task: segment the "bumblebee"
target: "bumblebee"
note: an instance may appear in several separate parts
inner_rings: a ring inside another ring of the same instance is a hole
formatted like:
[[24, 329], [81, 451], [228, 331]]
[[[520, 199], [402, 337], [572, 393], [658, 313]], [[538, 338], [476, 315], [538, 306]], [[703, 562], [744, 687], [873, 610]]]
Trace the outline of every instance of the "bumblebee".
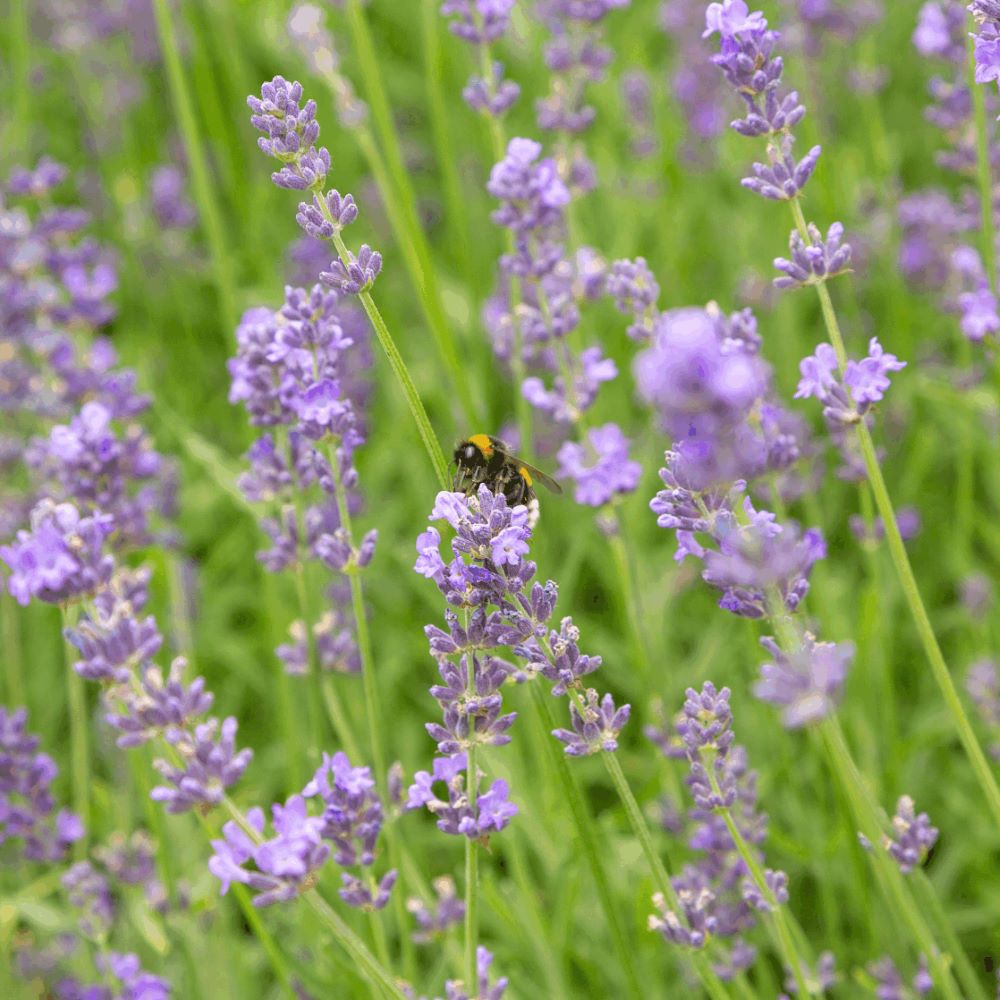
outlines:
[[453, 455], [454, 470], [453, 489], [457, 492], [473, 493], [483, 483], [494, 493], [503, 493], [509, 505], [530, 504], [535, 500], [534, 485], [540, 483], [556, 494], [563, 492], [560, 485], [552, 478], [513, 454], [509, 445], [497, 438], [486, 434], [476, 434], [458, 443]]

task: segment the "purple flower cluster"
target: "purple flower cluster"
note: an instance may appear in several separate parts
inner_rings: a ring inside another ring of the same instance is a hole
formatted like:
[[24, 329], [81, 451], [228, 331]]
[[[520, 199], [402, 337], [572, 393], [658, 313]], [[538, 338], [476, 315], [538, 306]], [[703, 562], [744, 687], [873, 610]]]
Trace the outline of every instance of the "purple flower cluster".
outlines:
[[[0, 411], [4, 428], [0, 435], [0, 535], [5, 538], [24, 523], [34, 502], [42, 495], [72, 502], [89, 513], [97, 506], [117, 516], [121, 544], [145, 544], [149, 539], [149, 518], [154, 514], [170, 514], [171, 499], [169, 467], [154, 451], [135, 418], [148, 408], [149, 400], [135, 392], [135, 373], [117, 367], [116, 355], [108, 340], [91, 336], [115, 317], [109, 299], [118, 286], [113, 256], [85, 233], [90, 216], [80, 209], [54, 203], [53, 193], [68, 177], [66, 169], [46, 157], [33, 170], [15, 169], [0, 193], [0, 386]], [[96, 413], [120, 426], [120, 434], [106, 428], [84, 443], [78, 434]], [[57, 421], [69, 425], [51, 431]]]
[[69, 846], [83, 835], [82, 823], [75, 814], [63, 809], [56, 811], [51, 786], [58, 773], [58, 767], [50, 756], [38, 750], [39, 738], [27, 732], [27, 711], [23, 708], [13, 711], [0, 705], [0, 844], [12, 841], [21, 842], [24, 859], [38, 861], [59, 861], [64, 857]]
[[849, 359], [841, 374], [834, 348], [828, 343], [819, 344], [814, 354], [804, 359], [800, 365], [801, 376], [795, 398], [816, 397], [824, 406], [823, 414], [830, 425], [859, 423], [874, 403], [881, 401], [890, 385], [890, 373], [901, 370], [907, 365], [894, 355], [884, 351], [876, 337], [870, 339], [868, 355], [859, 361]]
[[26, 452], [25, 460], [44, 492], [51, 497], [70, 500], [87, 511], [100, 511], [113, 517], [118, 547], [134, 548], [151, 541], [149, 518], [154, 511], [167, 512], [169, 508], [169, 492], [165, 493], [164, 460], [152, 447], [148, 436], [135, 424], [126, 425], [120, 433], [116, 428], [114, 412], [103, 403], [89, 400], [67, 424], [58, 424], [52, 428], [47, 439], [36, 438]]
[[182, 170], [174, 164], [164, 164], [155, 168], [150, 175], [149, 186], [150, 205], [157, 223], [163, 230], [183, 230], [192, 228], [197, 220], [197, 213], [187, 194], [187, 181]]
[[993, 0], [972, 0], [967, 9], [972, 15], [978, 28], [974, 36], [975, 81], [980, 84], [992, 82], [1000, 82], [1000, 4]]
[[[491, 968], [495, 957], [485, 947], [479, 946], [476, 950], [477, 979], [473, 992], [469, 992], [469, 985], [462, 980], [450, 980], [445, 983], [445, 1000], [501, 1000], [509, 983], [508, 977], [499, 977], [491, 984]], [[408, 994], [416, 999], [416, 994]]]
[[792, 129], [804, 118], [805, 108], [799, 103], [797, 91], [781, 92], [783, 59], [774, 53], [780, 34], [768, 29], [767, 21], [760, 12], [750, 13], [744, 0], [725, 0], [709, 4], [706, 13], [706, 37], [718, 32], [720, 36], [720, 52], [712, 57], [727, 81], [745, 103], [745, 116], [731, 123], [734, 130], [747, 137], [768, 136], [768, 163], [753, 163], [753, 176], [742, 180], [744, 186], [765, 198], [783, 200], [797, 198], [814, 171], [820, 154], [820, 146], [813, 147], [800, 161], [794, 158]]
[[[516, 367], [539, 372], [522, 380], [521, 395], [546, 419], [565, 431], [582, 425], [585, 413], [594, 405], [600, 385], [617, 377], [617, 367], [596, 344], [577, 351], [571, 346], [581, 322], [583, 308], [605, 292], [605, 266], [598, 253], [586, 247], [567, 257], [565, 210], [572, 197], [552, 158], [544, 157], [540, 143], [518, 137], [510, 141], [505, 158], [493, 167], [487, 188], [501, 203], [492, 218], [511, 233], [513, 250], [500, 259], [500, 288], [486, 308], [486, 318], [498, 356]], [[595, 506], [606, 504], [617, 494], [633, 491], [641, 470], [628, 458], [628, 443], [618, 426], [609, 424], [589, 431], [585, 441], [567, 442], [560, 454], [561, 474], [575, 481], [577, 502]]]
[[543, 48], [544, 61], [551, 74], [550, 93], [536, 101], [537, 122], [541, 130], [562, 133], [565, 147], [560, 157], [560, 170], [568, 185], [577, 193], [583, 193], [596, 187], [596, 171], [581, 148], [565, 146], [565, 140], [582, 133], [593, 123], [597, 112], [587, 101], [587, 87], [603, 80], [613, 55], [612, 50], [604, 44], [601, 23], [612, 10], [628, 7], [630, 0], [541, 0], [536, 5], [535, 14], [548, 30], [550, 36]]
[[[212, 842], [214, 853], [209, 862], [209, 870], [220, 880], [223, 895], [234, 881], [249, 886], [254, 892], [253, 905], [261, 907], [291, 900], [315, 886], [319, 870], [332, 855], [341, 867], [371, 867], [375, 858], [375, 845], [381, 828], [382, 809], [369, 768], [352, 766], [345, 754], [339, 752], [332, 757], [324, 754], [322, 765], [301, 793], [271, 807], [274, 837], [264, 838], [265, 816], [260, 807], [249, 810], [243, 823], [232, 819], [223, 826], [223, 838]], [[341, 898], [351, 906], [374, 911], [386, 906], [397, 874], [391, 870], [379, 883], [369, 876], [365, 881], [350, 872], [342, 872]], [[308, 799], [318, 799], [324, 808], [320, 815], [309, 814]]]
[[912, 994], [907, 988], [903, 976], [890, 958], [886, 956], [867, 966], [869, 972], [875, 980], [874, 993], [876, 1000], [908, 1000], [911, 996], [922, 997], [930, 994], [934, 986], [925, 957], [921, 956], [917, 971], [911, 979]]
[[675, 721], [673, 735], [654, 730], [655, 740], [669, 756], [686, 756], [690, 769], [686, 781], [695, 804], [687, 816], [688, 842], [697, 858], [671, 881], [683, 913], [673, 912], [663, 898], [653, 899], [659, 912], [649, 917], [650, 928], [659, 932], [670, 942], [689, 948], [703, 948], [711, 938], [724, 940], [723, 959], [713, 964], [715, 974], [728, 981], [751, 966], [757, 953], [742, 937], [755, 924], [754, 912], [765, 912], [772, 906], [769, 897], [781, 905], [789, 899], [785, 873], [766, 869], [767, 897], [753, 881], [723, 818], [722, 810], [729, 814], [746, 843], [763, 863], [761, 847], [766, 835], [767, 817], [757, 809], [756, 774], [748, 769], [746, 750], [734, 744], [729, 688], [718, 690], [708, 681], [700, 691], [688, 689], [684, 708]]
[[414, 942], [420, 944], [431, 943], [451, 927], [459, 924], [463, 921], [465, 913], [465, 902], [458, 896], [454, 880], [449, 876], [443, 876], [433, 880], [432, 885], [437, 899], [432, 904], [418, 898], [409, 898], [406, 903], [407, 910], [413, 915], [418, 927], [412, 936]]
[[649, 74], [635, 68], [623, 74], [620, 81], [620, 92], [630, 131], [630, 150], [635, 159], [645, 159], [654, 155], [659, 148], [652, 104], [653, 86]]
[[478, 62], [489, 69], [485, 75], [472, 75], [463, 91], [463, 98], [473, 110], [492, 118], [500, 118], [516, 101], [520, 93], [520, 85], [504, 77], [504, 65], [492, 58], [491, 46], [509, 32], [511, 14], [516, 0], [443, 0], [439, 12], [450, 19], [449, 27], [453, 34], [479, 49]]
[[217, 805], [226, 789], [239, 780], [253, 753], [235, 748], [236, 719], [198, 721], [211, 709], [212, 699], [200, 678], [186, 686], [182, 679], [184, 660], [176, 660], [166, 680], [152, 660], [163, 641], [153, 617], [143, 615], [148, 574], [118, 567], [105, 547], [115, 524], [109, 515], [82, 518], [74, 506], [43, 500], [32, 511], [30, 531], [20, 531], [14, 544], [0, 548], [0, 555], [12, 570], [7, 586], [22, 605], [33, 599], [56, 604], [82, 603], [82, 614], [74, 626], [66, 630], [66, 640], [82, 654], [74, 669], [83, 677], [103, 683], [108, 723], [122, 733], [117, 743], [124, 748], [138, 746], [158, 736], [170, 747], [170, 760], [158, 760], [156, 766], [168, 783], [153, 790], [152, 798], [166, 802], [170, 812]]
[[[978, 197], [968, 178], [976, 172], [977, 153], [972, 116], [973, 103], [967, 77], [967, 10], [979, 21], [979, 32], [975, 37], [976, 80], [981, 84], [995, 79], [1000, 62], [995, 4], [967, 4], [954, 0], [924, 3], [912, 40], [923, 59], [936, 61], [945, 71], [932, 77], [928, 85], [932, 102], [925, 116], [940, 129], [948, 144], [935, 158], [940, 167], [958, 175], [963, 183], [956, 198], [940, 188], [928, 188], [911, 193], [899, 203], [899, 219], [903, 229], [899, 256], [902, 273], [911, 283], [937, 293], [944, 309], [957, 315], [962, 333], [972, 341], [994, 340], [1000, 331], [1000, 311], [991, 285], [997, 276], [988, 274], [978, 253], [969, 243], [980, 226]], [[988, 108], [995, 109], [997, 103], [993, 93], [985, 94]], [[998, 154], [995, 143], [988, 152], [995, 167]]]
[[726, 124], [722, 94], [722, 82], [716, 69], [704, 59], [704, 44], [701, 33], [705, 23], [705, 0], [664, 0], [661, 6], [660, 24], [672, 48], [671, 91], [684, 116], [686, 131], [680, 153], [684, 162], [691, 167], [704, 167], [714, 161], [716, 141], [723, 132]]
[[21, 529], [11, 544], [0, 546], [0, 557], [10, 569], [7, 585], [9, 593], [24, 607], [33, 599], [52, 604], [67, 605], [93, 594], [110, 580], [115, 561], [105, 550], [105, 542], [115, 529], [112, 517], [99, 513], [85, 518], [72, 504], [43, 499], [31, 510], [29, 530]]
[[[501, 779], [494, 780], [487, 790], [478, 792], [474, 807], [466, 786], [468, 763], [464, 752], [453, 756], [435, 758], [431, 772], [420, 771], [415, 774], [413, 784], [409, 787], [405, 807], [407, 811], [424, 807], [436, 817], [438, 828], [444, 833], [476, 839], [487, 838], [491, 833], [503, 830], [518, 812], [517, 806], [509, 800], [509, 788], [507, 782]], [[447, 799], [440, 798], [434, 790], [434, 785], [444, 785]]]
[[[768, 491], [798, 488], [792, 469], [808, 449], [803, 424], [778, 402], [771, 387], [771, 371], [759, 354], [761, 340], [749, 309], [726, 318], [715, 306], [658, 312], [655, 306], [655, 283], [642, 260], [614, 265], [610, 284], [621, 310], [632, 315], [631, 335], [650, 344], [635, 358], [635, 378], [640, 396], [658, 411], [663, 428], [674, 440], [660, 473], [664, 486], [650, 504], [660, 526], [676, 532], [678, 561], [690, 556], [703, 561], [702, 579], [722, 592], [719, 606], [742, 617], [767, 618], [796, 611], [808, 591], [811, 568], [827, 551], [819, 530], [801, 530], [794, 523], [780, 524], [774, 514], [754, 506], [747, 484], [766, 475]], [[784, 709], [786, 725], [793, 726], [819, 720], [834, 708], [853, 649], [849, 646], [817, 643], [805, 636], [796, 651], [774, 652], [778, 662], [764, 666], [757, 694]], [[857, 365], [856, 381], [866, 380], [869, 398], [896, 360], [881, 354]]]
[[[230, 401], [244, 404], [254, 426], [269, 428], [247, 452], [251, 467], [238, 483], [249, 501], [268, 506], [261, 523], [272, 544], [258, 556], [271, 572], [279, 572], [307, 559], [322, 564], [339, 579], [371, 562], [377, 534], [372, 530], [356, 545], [349, 524], [341, 524], [341, 506], [350, 513], [360, 508], [353, 451], [365, 441], [363, 419], [354, 403], [363, 403], [368, 392], [358, 378], [358, 356], [366, 347], [367, 330], [356, 311], [335, 292], [316, 285], [309, 290], [287, 286], [284, 304], [278, 313], [260, 307], [246, 311], [237, 330], [237, 356], [228, 362], [231, 378]], [[331, 605], [317, 622], [293, 622], [291, 643], [280, 646], [277, 653], [291, 673], [306, 673], [311, 648], [316, 650], [322, 668], [356, 671], [360, 666], [353, 636], [346, 624], [343, 589], [335, 583], [330, 592]]]
[[892, 836], [886, 835], [883, 839], [883, 847], [897, 863], [901, 871], [905, 874], [922, 864], [937, 840], [939, 832], [931, 823], [927, 813], [916, 814], [914, 800], [910, 796], [904, 795], [898, 799], [896, 811], [891, 820]]
[[799, 648], [786, 654], [772, 638], [761, 639], [762, 644], [774, 659], [762, 665], [760, 678], [754, 687], [754, 692], [759, 698], [780, 708], [785, 727], [798, 728], [819, 721], [833, 713], [837, 706], [855, 650], [853, 643], [817, 642], [811, 634], [805, 633]]
[[[516, 716], [502, 713], [500, 687], [508, 677], [521, 682], [540, 674], [553, 683], [553, 694], [570, 696], [572, 729], [554, 733], [572, 757], [617, 749], [617, 735], [628, 719], [629, 707], [616, 708], [611, 698], [585, 689], [581, 680], [600, 666], [600, 657], [587, 656], [579, 650], [579, 631], [570, 618], [563, 618], [558, 631], [549, 627], [557, 597], [557, 584], [533, 582], [536, 566], [528, 559], [531, 531], [525, 506], [509, 508], [502, 495], [494, 495], [483, 485], [473, 498], [454, 493], [439, 493], [431, 518], [447, 521], [456, 533], [451, 544], [453, 559], [447, 565], [440, 555], [440, 532], [432, 526], [418, 538], [416, 572], [436, 582], [449, 607], [446, 613], [447, 631], [429, 625], [426, 631], [445, 684], [431, 690], [444, 709], [444, 725], [427, 726], [442, 754], [464, 753], [473, 744], [501, 745], [509, 741], [507, 733]], [[493, 655], [489, 651], [507, 646], [523, 662], [520, 667]]]
[[990, 754], [996, 760], [1000, 761], [1000, 673], [994, 659], [985, 658], [977, 661], [970, 666], [965, 681], [966, 689], [975, 706], [982, 721], [989, 728], [991, 735]]
[[279, 75], [262, 85], [260, 98], [252, 95], [246, 99], [252, 111], [251, 124], [264, 135], [258, 138], [258, 145], [262, 152], [281, 162], [282, 168], [272, 174], [272, 181], [277, 187], [312, 193], [312, 202], [300, 202], [296, 219], [306, 234], [316, 239], [332, 239], [339, 254], [326, 271], [320, 273], [320, 279], [341, 294], [354, 295], [368, 291], [381, 271], [381, 255], [366, 244], [362, 245], [356, 256], [344, 246], [339, 233], [357, 218], [358, 210], [352, 195], [342, 195], [335, 189], [325, 191], [326, 177], [330, 167], [330, 153], [325, 147], [315, 147], [321, 130], [315, 119], [316, 103], [311, 99], [302, 104], [303, 88], [298, 82], [290, 83]]

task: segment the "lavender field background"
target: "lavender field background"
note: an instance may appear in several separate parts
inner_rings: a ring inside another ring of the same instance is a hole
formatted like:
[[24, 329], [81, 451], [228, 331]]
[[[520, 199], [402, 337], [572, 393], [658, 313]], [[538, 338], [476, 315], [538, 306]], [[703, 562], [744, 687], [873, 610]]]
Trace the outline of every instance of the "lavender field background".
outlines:
[[[724, 0], [335, 0], [317, 5], [231, 0], [12, 0], [0, 25], [5, 100], [0, 133], [0, 996], [68, 1000], [191, 998], [835, 998], [1000, 997], [1000, 685], [996, 593], [1000, 555], [1000, 375], [996, 237], [1000, 4], [861, 0]], [[562, 485], [518, 506], [493, 479], [452, 493], [452, 450], [472, 434], [494, 434]]]

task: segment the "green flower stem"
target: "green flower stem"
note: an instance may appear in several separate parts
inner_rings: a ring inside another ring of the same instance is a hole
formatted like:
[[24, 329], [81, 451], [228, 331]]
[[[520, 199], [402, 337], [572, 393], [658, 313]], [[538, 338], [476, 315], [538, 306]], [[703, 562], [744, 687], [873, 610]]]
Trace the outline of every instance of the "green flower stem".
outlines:
[[308, 903], [330, 929], [334, 936], [370, 982], [379, 987], [389, 996], [398, 1000], [407, 1000], [406, 996], [397, 984], [390, 971], [375, 958], [367, 948], [364, 943], [318, 892], [310, 891], [304, 895]]
[[[301, 724], [296, 717], [291, 680], [281, 661], [274, 657], [273, 662], [277, 670], [275, 681], [277, 692], [277, 704], [284, 743], [289, 752], [285, 755], [287, 791], [290, 795], [300, 787], [305, 770], [307, 753]], [[274, 631], [276, 623], [284, 620], [284, 614], [278, 596], [275, 577], [270, 573], [264, 570], [264, 605], [270, 629]]]
[[[65, 672], [70, 731], [72, 796], [74, 810], [82, 822], [84, 834], [74, 845], [74, 855], [78, 860], [86, 858], [89, 838], [91, 834], [90, 809], [91, 776], [89, 734], [89, 719], [84, 681], [73, 668], [77, 653], [64, 637]], [[66, 606], [61, 606], [62, 625], [64, 630], [75, 624], [75, 617]]]
[[[834, 774], [862, 832], [873, 845], [879, 845], [885, 823], [880, 807], [849, 750], [836, 715], [830, 715], [817, 727], [824, 752], [829, 762], [829, 770]], [[899, 868], [881, 846], [873, 848], [873, 863], [883, 894], [895, 912], [903, 919], [935, 970], [935, 983], [939, 984], [948, 1000], [957, 1000], [947, 963], [937, 946], [933, 935], [908, 891]], [[768, 618], [775, 627], [779, 644], [786, 653], [793, 653], [801, 647], [801, 637], [797, 625], [785, 611], [780, 593], [773, 586], [767, 593]]]
[[5, 694], [8, 705], [15, 707], [27, 704], [23, 652], [20, 622], [20, 612], [13, 599], [3, 587], [0, 591], [0, 632], [5, 659]]
[[[478, 976], [477, 955], [479, 924], [479, 844], [475, 838], [465, 837], [465, 941], [464, 960], [467, 991], [471, 997], [477, 993]], [[469, 809], [474, 819], [477, 815], [479, 783], [478, 768], [478, 744], [474, 738], [469, 741], [467, 753], [466, 792]], [[472, 699], [476, 693], [474, 658], [468, 658], [466, 697]], [[469, 627], [469, 612], [466, 608], [464, 626], [467, 634]], [[470, 733], [475, 736], [474, 725]]]
[[398, 211], [390, 208], [390, 219], [440, 354], [449, 373], [452, 385], [462, 403], [467, 421], [478, 418], [481, 410], [471, 391], [468, 375], [464, 372], [444, 309], [443, 302], [428, 244], [418, 217], [414, 192], [402, 154], [367, 18], [358, 0], [347, 0], [346, 11], [352, 46], [358, 59], [375, 126], [381, 141], [381, 155], [366, 153], [370, 163], [383, 162], [387, 165], [392, 184], [382, 192], [388, 205], [398, 203]]
[[[602, 752], [601, 756], [625, 809], [631, 827], [639, 843], [650, 869], [657, 888], [678, 915], [683, 912], [675, 891], [665, 868], [653, 844], [648, 827], [615, 753]], [[688, 955], [705, 990], [713, 1000], [727, 1000], [730, 992], [713, 973], [703, 952], [691, 951]]]
[[[865, 728], [868, 744], [874, 744], [876, 727], [882, 733], [885, 755], [891, 758], [897, 745], [896, 701], [891, 660], [885, 654], [885, 622], [882, 574], [879, 547], [875, 534], [875, 516], [870, 489], [866, 483], [861, 483], [858, 490], [860, 505], [866, 536], [861, 545], [864, 557], [867, 580], [860, 599], [861, 621], [859, 632], [862, 654], [860, 658], [875, 676], [876, 682], [867, 684], [869, 718], [873, 728]], [[871, 746], [871, 759], [877, 763], [880, 754]], [[884, 761], [881, 768], [882, 776], [892, 769]]]
[[[413, 419], [432, 465], [441, 490], [450, 488], [448, 465], [412, 378], [386, 324], [369, 291], [363, 289], [358, 296], [405, 397]], [[346, 266], [351, 258], [339, 230], [334, 232], [332, 239], [342, 263]], [[324, 199], [319, 200], [324, 216], [333, 223]]]
[[[303, 896], [329, 928], [338, 941], [372, 984], [380, 986], [391, 996], [406, 1000], [405, 996], [396, 984], [389, 971], [372, 955], [363, 942], [335, 911], [329, 905], [314, 887], [304, 892]], [[249, 823], [245, 816], [227, 794], [221, 802], [231, 818], [256, 844], [262, 843], [262, 836]], [[283, 956], [257, 917], [256, 923], [250, 922], [256, 935], [258, 926], [271, 943], [274, 953], [272, 954], [262, 937], [261, 940], [270, 957], [279, 960], [277, 967], [285, 968], [284, 976], [289, 976]], [[207, 821], [198, 813], [203, 828], [211, 835]], [[245, 889], [240, 884], [234, 884], [233, 889]], [[247, 895], [247, 905], [256, 913]]]
[[[307, 677], [311, 690], [306, 699], [310, 733], [313, 744], [306, 752], [316, 754], [325, 741], [325, 734], [320, 715], [320, 706], [326, 706], [329, 715], [329, 708], [326, 704], [325, 691], [322, 680], [315, 637], [313, 632], [309, 598], [309, 591], [305, 575], [305, 568], [301, 553], [297, 553], [294, 569], [294, 580], [299, 613], [304, 626], [307, 649]], [[331, 716], [331, 725], [339, 735], [338, 721]], [[302, 522], [300, 517], [298, 523], [301, 538]]]
[[[964, 750], [968, 757], [995, 822], [1000, 826], [1000, 788], [973, 731], [947, 666], [928, 615], [899, 530], [893, 505], [886, 486], [870, 431], [865, 421], [861, 419], [855, 427], [876, 506], [884, 524], [888, 548], [922, 645]], [[847, 354], [833, 305], [825, 282], [815, 286], [818, 293], [827, 331], [842, 371], [847, 364]], [[797, 227], [804, 233], [805, 222], [798, 199], [790, 202]]]
[[[551, 738], [545, 738], [545, 746], [553, 767], [562, 785], [564, 800], [568, 803], [583, 852], [611, 933], [613, 946], [626, 979], [630, 996], [639, 997], [644, 995], [633, 961], [633, 951], [624, 933], [620, 917], [614, 901], [606, 868], [588, 806], [564, 754]], [[531, 691], [536, 711], [541, 720], [546, 737], [556, 728], [548, 696], [537, 682], [527, 685]]]
[[870, 433], [863, 422], [857, 428], [867, 471], [878, 509], [884, 523], [888, 547], [922, 644], [962, 745], [969, 759], [996, 824], [1000, 827], [1000, 788], [974, 733], [942, 653], [925, 607], [896, 521], [895, 514], [884, 480]]
[[977, 179], [979, 191], [980, 215], [980, 239], [982, 256], [990, 288], [995, 296], [997, 288], [996, 236], [993, 211], [993, 190], [990, 159], [990, 140], [985, 103], [984, 86], [975, 81], [974, 41], [970, 34], [967, 43], [969, 56], [968, 83], [972, 98], [976, 140], [977, 160]]
[[917, 905], [926, 913], [930, 913], [939, 936], [948, 949], [948, 954], [954, 964], [956, 974], [967, 996], [976, 1000], [989, 1000], [979, 978], [958, 938], [935, 890], [924, 870], [919, 868], [910, 873], [909, 878], [917, 897]]
[[[522, 354], [522, 330], [516, 307], [521, 300], [521, 281], [516, 277], [510, 276], [510, 299], [515, 305], [511, 312], [514, 325], [514, 341], [511, 354], [511, 372], [514, 384], [514, 395], [515, 415], [520, 439], [519, 446], [524, 454], [531, 456], [534, 449], [534, 440], [530, 407], [521, 390], [525, 376], [525, 369]], [[494, 115], [483, 115], [488, 125], [494, 165], [504, 158], [507, 140], [501, 120]], [[494, 62], [490, 43], [479, 45], [480, 73], [484, 81], [492, 81]], [[510, 255], [514, 250], [514, 234], [507, 229], [505, 237], [505, 250]], [[478, 23], [480, 15], [473, 4], [472, 13], [473, 19]]]
[[[379, 790], [387, 799], [387, 770], [383, 738], [383, 717], [375, 671], [375, 663], [364, 599], [363, 586], [358, 567], [350, 566], [347, 571], [351, 595], [356, 638], [362, 667], [362, 680], [373, 767]], [[403, 895], [399, 890], [392, 894], [394, 917], [398, 927], [406, 977], [411, 980], [416, 976], [416, 960]], [[354, 535], [349, 507], [335, 450], [329, 447], [327, 456], [334, 482], [336, 503], [341, 526], [346, 532], [349, 546], [354, 549]], [[387, 823], [383, 831], [388, 849], [391, 866], [400, 871], [400, 847], [396, 827]]]
[[353, 760], [360, 760], [364, 758], [353, 732], [353, 728], [350, 722], [333, 676], [329, 674], [324, 674], [320, 681], [324, 705], [335, 731], [336, 735], [348, 756]]
[[152, 0], [170, 95], [178, 121], [192, 182], [193, 193], [212, 262], [212, 270], [217, 292], [221, 319], [220, 333], [228, 348], [230, 332], [237, 319], [235, 288], [232, 266], [233, 256], [227, 248], [223, 224], [217, 200], [214, 195], [207, 160], [195, 114], [187, 75], [182, 62], [168, 0]]
[[878, 804], [871, 798], [871, 793], [850, 752], [836, 716], [830, 716], [818, 726], [818, 736], [831, 760], [833, 772], [837, 777], [861, 831], [872, 844], [871, 857], [874, 870], [884, 895], [896, 914], [902, 919], [918, 945], [925, 954], [934, 972], [934, 984], [948, 1000], [960, 1000], [961, 996], [952, 977], [947, 957], [941, 952], [897, 865], [881, 845], [883, 823]]
[[636, 585], [635, 574], [635, 561], [629, 558], [628, 546], [623, 535], [625, 526], [617, 506], [611, 506], [610, 514], [614, 519], [615, 531], [609, 536], [609, 543], [616, 568], [622, 600], [632, 639], [633, 654], [641, 683], [648, 681], [651, 673], [651, 659], [648, 640], [643, 623], [644, 619], [640, 595], [640, 588]]
[[[804, 971], [805, 965], [797, 950], [790, 925], [790, 917], [767, 884], [765, 872], [754, 852], [746, 842], [733, 817], [729, 808], [717, 808], [716, 812], [721, 815], [736, 849], [746, 867], [755, 886], [767, 902], [769, 909], [765, 924], [794, 979], [799, 997], [818, 996], [824, 992], [814, 983], [809, 982]], [[721, 799], [721, 792], [712, 759], [705, 761], [705, 771], [714, 794]], [[799, 930], [800, 939], [805, 937]]]

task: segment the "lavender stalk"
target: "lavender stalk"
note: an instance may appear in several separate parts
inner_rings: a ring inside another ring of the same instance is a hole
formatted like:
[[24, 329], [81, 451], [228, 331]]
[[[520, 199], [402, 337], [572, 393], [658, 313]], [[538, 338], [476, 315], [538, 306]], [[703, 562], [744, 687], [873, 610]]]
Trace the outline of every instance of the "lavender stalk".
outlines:
[[[732, 124], [735, 130], [748, 137], [767, 137], [768, 164], [754, 164], [754, 177], [743, 179], [744, 186], [768, 199], [788, 201], [798, 235], [805, 246], [816, 247], [815, 231], [808, 228], [800, 203], [801, 191], [813, 173], [821, 150], [816, 146], [797, 162], [792, 155], [792, 130], [806, 113], [795, 92], [779, 93], [783, 66], [780, 57], [771, 56], [778, 38], [758, 11], [750, 14], [744, 0], [727, 0], [708, 5], [705, 34], [721, 34], [721, 53], [713, 58], [746, 103], [746, 115]], [[1000, 826], [1000, 789], [972, 729], [939, 646], [908, 558], [865, 415], [872, 403], [881, 400], [891, 355], [874, 354], [860, 363], [849, 360], [833, 303], [826, 285], [826, 270], [804, 282], [815, 286], [835, 362], [844, 386], [838, 390], [842, 397], [834, 406], [827, 402], [826, 417], [853, 430], [879, 514], [883, 521], [890, 554], [921, 642], [953, 724], [996, 823]], [[803, 391], [800, 383], [800, 394], [824, 397], [821, 389]]]
[[262, 151], [280, 161], [284, 167], [271, 176], [276, 186], [313, 193], [312, 204], [300, 203], [298, 220], [308, 234], [333, 243], [338, 256], [324, 280], [344, 293], [358, 295], [405, 397], [418, 432], [440, 485], [445, 488], [449, 482], [448, 466], [412, 378], [385, 322], [369, 290], [381, 269], [381, 255], [363, 244], [356, 259], [344, 242], [340, 230], [358, 215], [352, 196], [323, 191], [330, 160], [329, 151], [314, 145], [319, 136], [319, 127], [315, 120], [315, 102], [311, 100], [301, 107], [302, 87], [297, 82], [290, 84], [280, 76], [262, 86], [262, 98], [248, 97], [254, 126], [269, 137], [257, 140]]

